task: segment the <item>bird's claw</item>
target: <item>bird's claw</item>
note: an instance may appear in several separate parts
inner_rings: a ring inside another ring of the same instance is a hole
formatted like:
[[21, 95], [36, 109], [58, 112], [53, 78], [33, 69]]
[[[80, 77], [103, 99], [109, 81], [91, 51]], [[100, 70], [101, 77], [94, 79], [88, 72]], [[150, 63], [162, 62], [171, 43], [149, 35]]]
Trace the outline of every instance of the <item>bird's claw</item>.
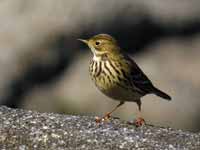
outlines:
[[144, 119], [140, 117], [136, 119], [135, 118], [134, 124], [136, 127], [140, 127], [146, 124]]
[[106, 113], [102, 118], [98, 117], [95, 117], [95, 122], [98, 123], [105, 122], [109, 121], [111, 117], [110, 113]]
[[95, 117], [95, 122], [98, 123], [102, 122], [102, 118], [98, 117]]

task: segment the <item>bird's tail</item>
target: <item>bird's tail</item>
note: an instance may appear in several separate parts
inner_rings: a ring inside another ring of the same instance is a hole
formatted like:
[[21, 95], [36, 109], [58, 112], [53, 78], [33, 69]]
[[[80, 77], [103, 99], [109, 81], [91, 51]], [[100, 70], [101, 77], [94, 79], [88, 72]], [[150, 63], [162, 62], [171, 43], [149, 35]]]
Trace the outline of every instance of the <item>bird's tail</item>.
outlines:
[[158, 89], [154, 87], [153, 92], [155, 94], [158, 96], [163, 98], [167, 100], [171, 100], [171, 97], [167, 94]]

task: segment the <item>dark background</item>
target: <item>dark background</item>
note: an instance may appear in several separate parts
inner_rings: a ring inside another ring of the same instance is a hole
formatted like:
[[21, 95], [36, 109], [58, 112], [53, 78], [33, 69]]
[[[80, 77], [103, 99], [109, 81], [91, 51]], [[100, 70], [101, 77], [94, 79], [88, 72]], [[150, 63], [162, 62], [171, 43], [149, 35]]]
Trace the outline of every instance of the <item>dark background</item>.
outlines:
[[[199, 92], [200, 88], [200, 58], [200, 1], [196, 0], [177, 0], [173, 1], [143, 0], [126, 0], [120, 1], [92, 0], [61, 0], [57, 1], [53, 0], [0, 0], [0, 66], [1, 70], [0, 77], [0, 103], [9, 107], [30, 109], [45, 112], [52, 112], [87, 115], [102, 115], [118, 103], [106, 97], [97, 90], [89, 78], [88, 67], [88, 63], [92, 56], [88, 48], [77, 40], [77, 38], [88, 38], [96, 34], [103, 33], [108, 33], [115, 37], [118, 41], [123, 49], [132, 55], [135, 60], [156, 86], [165, 91], [173, 97], [171, 102], [165, 101], [158, 97], [150, 95], [143, 98], [143, 116], [149, 123], [195, 131], [199, 131], [200, 96]], [[134, 118], [137, 111], [136, 103], [127, 103], [118, 110], [114, 115], [124, 119], [130, 120]]]

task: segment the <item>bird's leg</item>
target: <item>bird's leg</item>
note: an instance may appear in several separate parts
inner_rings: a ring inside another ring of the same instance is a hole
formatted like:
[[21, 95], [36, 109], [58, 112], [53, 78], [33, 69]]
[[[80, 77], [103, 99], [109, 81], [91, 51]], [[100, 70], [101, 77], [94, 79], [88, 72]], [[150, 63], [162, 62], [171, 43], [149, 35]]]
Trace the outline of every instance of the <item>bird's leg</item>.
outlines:
[[105, 114], [103, 118], [110, 118], [111, 114], [119, 107], [125, 103], [122, 101], [113, 109], [113, 110]]
[[139, 127], [145, 124], [145, 120], [140, 116], [142, 116], [141, 113], [141, 100], [137, 101], [137, 102], [139, 113], [137, 116], [139, 116], [135, 119], [134, 123], [136, 127]]
[[121, 101], [115, 108], [114, 106], [114, 109], [107, 113], [101, 118], [98, 118], [98, 117], [95, 119], [97, 123], [101, 122], [102, 121], [108, 120], [111, 116], [112, 113], [119, 107], [125, 103], [126, 102]]

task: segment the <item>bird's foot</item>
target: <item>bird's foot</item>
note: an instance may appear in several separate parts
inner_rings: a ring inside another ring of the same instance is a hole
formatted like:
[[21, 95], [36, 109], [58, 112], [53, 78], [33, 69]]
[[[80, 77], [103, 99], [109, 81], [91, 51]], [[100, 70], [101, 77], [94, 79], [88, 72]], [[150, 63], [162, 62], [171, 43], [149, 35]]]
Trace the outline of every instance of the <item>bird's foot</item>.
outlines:
[[145, 125], [145, 120], [143, 118], [139, 117], [140, 118], [135, 119], [134, 124], [136, 127], [140, 127], [144, 125]]
[[111, 116], [110, 112], [108, 113], [106, 113], [103, 117], [99, 118], [101, 117], [95, 117], [95, 121], [96, 123], [107, 122], [110, 120]]

